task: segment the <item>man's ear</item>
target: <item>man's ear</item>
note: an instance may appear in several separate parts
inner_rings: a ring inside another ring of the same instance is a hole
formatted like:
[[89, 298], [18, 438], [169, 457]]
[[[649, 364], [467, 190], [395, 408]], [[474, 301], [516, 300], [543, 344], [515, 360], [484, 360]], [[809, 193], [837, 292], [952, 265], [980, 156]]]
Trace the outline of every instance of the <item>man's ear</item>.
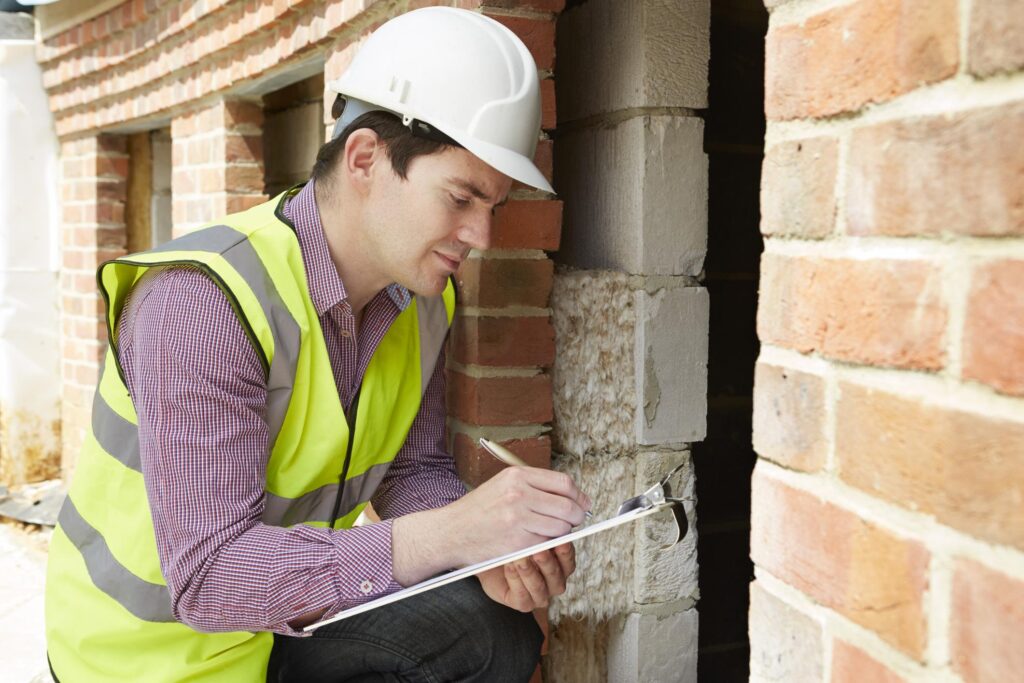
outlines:
[[342, 160], [342, 173], [357, 191], [363, 194], [368, 193], [379, 161], [384, 157], [382, 144], [377, 133], [370, 128], [361, 128], [351, 132], [346, 142]]

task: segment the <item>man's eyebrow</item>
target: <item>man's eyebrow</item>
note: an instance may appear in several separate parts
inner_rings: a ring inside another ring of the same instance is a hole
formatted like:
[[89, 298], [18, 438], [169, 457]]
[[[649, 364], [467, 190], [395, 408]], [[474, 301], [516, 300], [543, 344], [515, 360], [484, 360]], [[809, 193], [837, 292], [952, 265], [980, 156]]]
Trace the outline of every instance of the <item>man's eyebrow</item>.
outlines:
[[[454, 177], [450, 177], [445, 180], [450, 183], [457, 186], [473, 195], [473, 196], [485, 201], [490, 201], [490, 197], [476, 185], [470, 181], [460, 178]], [[507, 195], [503, 200], [495, 204], [494, 207], [502, 206], [508, 202]]]

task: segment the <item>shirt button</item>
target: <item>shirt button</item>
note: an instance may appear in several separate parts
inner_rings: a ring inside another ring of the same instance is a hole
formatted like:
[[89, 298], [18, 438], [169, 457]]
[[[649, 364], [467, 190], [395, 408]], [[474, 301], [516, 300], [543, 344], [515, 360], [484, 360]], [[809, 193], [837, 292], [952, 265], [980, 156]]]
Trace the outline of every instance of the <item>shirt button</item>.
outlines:
[[371, 593], [373, 590], [373, 584], [369, 580], [365, 580], [359, 585], [359, 590], [365, 595]]
[[350, 331], [344, 329], [342, 330], [341, 331], [341, 335], [346, 338], [351, 338], [352, 335]]

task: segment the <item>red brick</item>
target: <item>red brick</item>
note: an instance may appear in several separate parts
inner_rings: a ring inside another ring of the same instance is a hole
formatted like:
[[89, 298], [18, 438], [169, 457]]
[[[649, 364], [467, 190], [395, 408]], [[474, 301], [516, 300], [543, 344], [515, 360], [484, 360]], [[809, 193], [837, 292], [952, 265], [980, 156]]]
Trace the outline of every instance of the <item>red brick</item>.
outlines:
[[565, 5], [565, 0], [473, 0], [476, 6], [503, 9], [526, 9], [538, 11], [555, 12], [561, 12]]
[[[481, 447], [476, 440], [462, 433], [455, 433], [453, 453], [459, 478], [472, 486], [478, 486], [496, 474], [507, 466]], [[550, 469], [551, 449], [550, 439], [544, 436], [528, 439], [507, 440], [497, 442], [519, 455], [529, 466]]]
[[226, 213], [234, 213], [241, 212], [267, 201], [268, 197], [263, 194], [241, 194], [243, 195], [230, 194], [225, 198], [226, 206]]
[[921, 543], [897, 535], [864, 520], [851, 511], [789, 486], [765, 474], [763, 468], [757, 468], [753, 477], [752, 506], [751, 556], [756, 564], [830, 609], [875, 632], [884, 640], [914, 658], [922, 658], [927, 632], [923, 607], [923, 597], [928, 588], [929, 553]]
[[534, 157], [534, 162], [537, 167], [549, 182], [553, 180], [553, 140], [539, 140]]
[[488, 259], [473, 258], [465, 260], [457, 274], [456, 280], [459, 292], [459, 300], [462, 305], [488, 307], [522, 306], [547, 307], [553, 280], [553, 262], [548, 259]]
[[1008, 72], [1024, 68], [1024, 5], [1018, 0], [973, 0], [971, 8], [968, 62], [970, 71], [979, 76], [987, 76], [1001, 71]]
[[793, 469], [808, 471], [820, 470], [824, 466], [827, 447], [824, 434], [825, 386], [823, 377], [760, 362], [756, 365], [753, 422], [753, 445], [758, 454]]
[[102, 179], [95, 182], [95, 194], [97, 201], [109, 200], [118, 201], [125, 201], [127, 190], [127, 184], [125, 180]]
[[1024, 103], [931, 117], [893, 121], [855, 130], [852, 136], [846, 185], [847, 222], [851, 233], [858, 235], [1024, 235], [1024, 145]]
[[240, 135], [230, 134], [226, 136], [225, 145], [224, 160], [229, 163], [244, 161], [249, 161], [262, 162], [263, 158], [263, 143], [262, 136], [250, 135]]
[[549, 70], [554, 68], [555, 44], [555, 21], [551, 19], [537, 19], [499, 14], [490, 14], [490, 16], [510, 29], [520, 38], [529, 50], [536, 63], [538, 70]]
[[96, 385], [99, 375], [97, 363], [84, 363], [75, 366], [74, 375], [74, 381], [80, 385], [85, 386], [92, 386]]
[[204, 195], [225, 190], [225, 168], [218, 168], [211, 167], [195, 169], [194, 174], [199, 178], [199, 192]]
[[762, 210], [761, 230], [763, 234], [815, 238], [826, 237], [834, 229], [836, 212], [835, 187], [837, 168], [838, 144], [834, 138], [812, 138], [773, 145], [767, 150], [763, 167], [760, 198]]
[[193, 194], [198, 191], [198, 171], [194, 169], [184, 168], [177, 168], [173, 171], [172, 178], [172, 191], [174, 195], [184, 195]]
[[953, 582], [952, 613], [949, 638], [951, 645], [953, 666], [966, 683], [1002, 683], [1019, 679], [1024, 667], [1024, 648], [1021, 643], [1024, 632], [1024, 582], [969, 560], [957, 561]]
[[842, 383], [836, 406], [836, 454], [840, 476], [845, 482], [900, 506], [932, 515], [940, 522], [988, 541], [1024, 548], [1024, 515], [1007, 513], [1019, 508], [1024, 495], [1024, 423], [997, 419], [980, 413], [946, 408], [930, 403], [926, 397], [910, 398], [850, 383]]
[[954, 75], [958, 65], [958, 0], [860, 0], [826, 10], [799, 23], [772, 24], [766, 36], [765, 105], [768, 119], [786, 119], [825, 116], [858, 109], [869, 103], [886, 101], [928, 83], [940, 81]]
[[809, 258], [765, 254], [761, 262], [761, 290], [757, 318], [757, 329], [761, 341], [794, 349], [803, 353], [817, 352], [833, 358], [872, 365], [935, 370], [945, 365], [944, 337], [948, 314], [942, 295], [941, 272], [935, 264], [911, 260], [866, 260]]
[[906, 679], [871, 657], [860, 649], [841, 640], [834, 640], [831, 677], [831, 683], [906, 683]]
[[[553, 179], [553, 140], [538, 140], [537, 148], [534, 157], [534, 163], [544, 176], [550, 183]], [[518, 181], [513, 181], [512, 190], [534, 190], [534, 188]]]
[[551, 421], [553, 415], [550, 377], [544, 374], [528, 377], [491, 377], [481, 378], [471, 377], [456, 371], [450, 371], [448, 406], [451, 415], [467, 423], [479, 425], [516, 425], [537, 424]]
[[261, 193], [265, 185], [263, 165], [245, 164], [243, 165], [229, 165], [224, 168], [224, 182], [223, 189], [233, 192], [248, 193]]
[[562, 202], [557, 200], [515, 200], [496, 210], [492, 228], [491, 247], [497, 249], [540, 249], [551, 251], [559, 249], [562, 220]]
[[1024, 397], [1024, 260], [1003, 260], [979, 266], [973, 274], [964, 329], [963, 350], [963, 377], [986, 383], [1001, 392]]
[[96, 142], [95, 147], [97, 154], [127, 154], [127, 136], [123, 135], [107, 134], [102, 134], [95, 137]]
[[453, 344], [452, 348], [454, 360], [462, 364], [472, 364], [486, 366], [521, 367], [549, 367], [553, 364], [555, 353], [554, 329], [548, 317], [509, 317], [467, 316], [461, 315], [456, 318], [452, 334]]
[[128, 175], [129, 163], [129, 156], [97, 156], [96, 160], [95, 173], [97, 177], [113, 177], [119, 179], [126, 179]]
[[190, 166], [202, 165], [211, 163], [215, 161], [223, 163], [224, 158], [217, 158], [217, 153], [216, 144], [212, 138], [208, 137], [199, 137], [201, 138], [189, 140], [186, 147], [187, 151], [187, 164]]
[[822, 620], [808, 615], [764, 588], [762, 582], [756, 581], [750, 584], [748, 622], [750, 649], [750, 680], [787, 682], [792, 681], [822, 681], [824, 652], [823, 643]]
[[233, 100], [224, 102], [223, 109], [223, 127], [230, 130], [245, 126], [262, 126], [263, 122], [263, 111], [261, 106], [253, 102], [238, 100]]
[[112, 224], [121, 224], [125, 222], [125, 204], [121, 202], [104, 202], [95, 205], [93, 218], [97, 223]]
[[553, 79], [545, 79], [540, 81], [541, 102], [542, 110], [541, 129], [548, 130], [554, 129], [557, 125], [557, 116], [555, 90], [555, 84]]

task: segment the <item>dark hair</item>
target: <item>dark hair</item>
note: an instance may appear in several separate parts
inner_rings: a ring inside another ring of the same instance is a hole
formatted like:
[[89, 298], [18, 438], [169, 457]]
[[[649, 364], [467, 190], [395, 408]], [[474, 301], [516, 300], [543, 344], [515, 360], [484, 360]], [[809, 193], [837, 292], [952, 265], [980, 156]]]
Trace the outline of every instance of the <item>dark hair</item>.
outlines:
[[362, 128], [367, 128], [376, 132], [383, 144], [394, 171], [401, 179], [406, 179], [409, 165], [416, 157], [435, 153], [447, 149], [450, 145], [414, 135], [408, 127], [404, 126], [399, 118], [391, 113], [380, 111], [371, 111], [359, 116], [346, 127], [338, 137], [324, 144], [318, 152], [311, 174], [318, 187], [323, 187], [322, 181], [332, 177], [338, 157], [343, 153], [348, 138], [353, 131]]

